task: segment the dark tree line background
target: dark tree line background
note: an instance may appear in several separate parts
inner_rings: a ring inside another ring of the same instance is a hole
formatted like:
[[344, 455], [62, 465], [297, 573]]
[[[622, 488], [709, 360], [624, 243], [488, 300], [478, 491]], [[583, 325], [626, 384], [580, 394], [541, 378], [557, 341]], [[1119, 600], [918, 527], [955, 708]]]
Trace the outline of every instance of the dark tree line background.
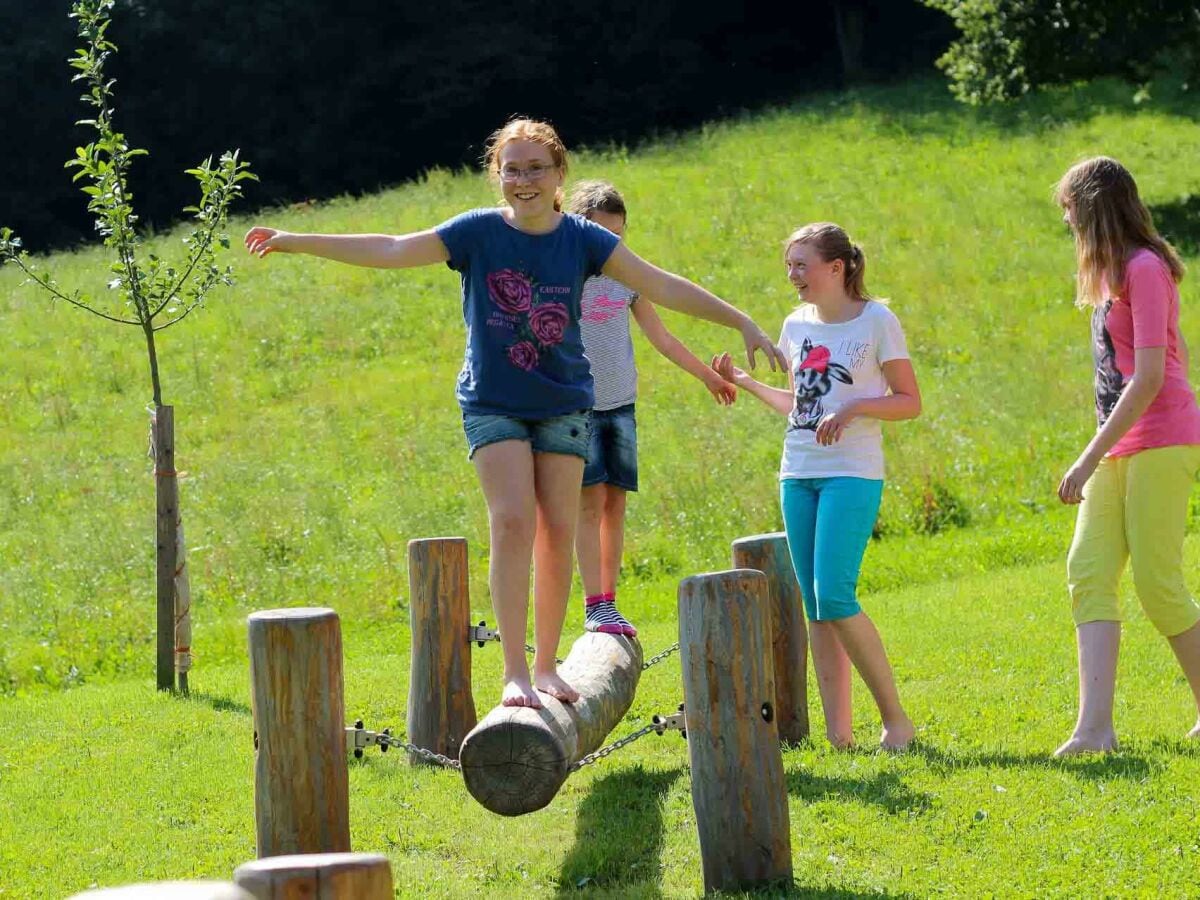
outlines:
[[[133, 145], [151, 151], [134, 166], [132, 185], [147, 226], [165, 228], [191, 200], [195, 185], [181, 171], [200, 162], [196, 154], [237, 146], [262, 180], [247, 187], [243, 208], [373, 190], [405, 180], [434, 165], [453, 166], [475, 162], [488, 133], [515, 112], [545, 117], [557, 124], [569, 146], [625, 143], [860, 79], [885, 79], [931, 68], [956, 34], [950, 18], [915, 1], [820, 0], [788, 6], [757, 0], [708, 5], [676, 0], [560, 0], [511, 6], [488, 0], [263, 0], [249, 5], [220, 0], [118, 0], [110, 36], [121, 50], [108, 69], [118, 80], [116, 125]], [[88, 133], [70, 123], [86, 115], [66, 62], [77, 42], [67, 0], [0, 0], [0, 216], [35, 252], [93, 239], [84, 200], [62, 166]]]

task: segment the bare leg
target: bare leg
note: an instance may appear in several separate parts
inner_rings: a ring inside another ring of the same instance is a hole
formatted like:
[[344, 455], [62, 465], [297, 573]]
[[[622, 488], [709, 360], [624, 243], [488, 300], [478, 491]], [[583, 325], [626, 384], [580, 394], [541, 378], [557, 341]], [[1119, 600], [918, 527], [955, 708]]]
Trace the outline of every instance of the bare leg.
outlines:
[[914, 726], [901, 705], [889, 661], [876, 627], [865, 613], [861, 612], [853, 616], [832, 622], [843, 647], [870, 691], [880, 712], [883, 724], [880, 744], [884, 749], [901, 750], [906, 748], [914, 736]]
[[533, 684], [536, 688], [564, 702], [573, 702], [579, 698], [578, 692], [559, 677], [555, 660], [564, 621], [571, 584], [576, 523], [578, 519], [584, 459], [569, 454], [537, 453], [534, 457], [534, 480], [537, 503], [537, 528], [534, 543], [534, 607], [535, 611]]
[[604, 497], [603, 516], [601, 522], [600, 541], [601, 553], [600, 560], [601, 582], [601, 592], [615, 594], [623, 551], [626, 504], [626, 490], [612, 485], [604, 485]]
[[1079, 681], [1079, 713], [1073, 735], [1054, 752], [1056, 758], [1092, 752], [1110, 752], [1116, 749], [1117, 743], [1113, 720], [1115, 682], [1120, 640], [1120, 623], [1113, 621], [1093, 621], [1077, 625]]
[[603, 483], [582, 488], [576, 539], [576, 550], [580, 574], [586, 596], [594, 596], [604, 592], [602, 570], [602, 520], [605, 504], [607, 486]]
[[530, 557], [533, 549], [536, 521], [533, 456], [528, 441], [510, 440], [487, 445], [476, 451], [473, 459], [488, 507], [490, 539], [489, 585], [493, 608], [501, 635], [504, 665], [503, 705], [540, 707], [541, 703], [532, 685], [524, 648], [528, 610]]
[[850, 661], [832, 622], [811, 621], [810, 626], [810, 641], [813, 664], [818, 683], [826, 725], [826, 734], [834, 748], [843, 749], [853, 746], [851, 702]]
[[1188, 733], [1187, 738], [1200, 739], [1200, 622], [1185, 631], [1168, 639], [1172, 649], [1190, 685], [1198, 710], [1197, 723]]

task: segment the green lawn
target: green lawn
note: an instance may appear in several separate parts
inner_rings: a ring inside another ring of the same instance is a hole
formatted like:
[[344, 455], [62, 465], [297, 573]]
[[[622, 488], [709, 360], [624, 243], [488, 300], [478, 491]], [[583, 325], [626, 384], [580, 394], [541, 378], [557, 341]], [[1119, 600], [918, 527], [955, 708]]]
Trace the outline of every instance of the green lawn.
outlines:
[[[1200, 158], [1200, 100], [1162, 96], [1135, 107], [1127, 88], [1104, 83], [1029, 98], [996, 112], [953, 105], [940, 83], [915, 82], [826, 96], [640, 147], [580, 154], [571, 175], [610, 178], [627, 194], [633, 249], [714, 289], [774, 332], [794, 302], [780, 262], [781, 240], [799, 223], [832, 218], [865, 246], [868, 283], [904, 321], [926, 404], [921, 419], [886, 429], [890, 481], [862, 582], [920, 729], [922, 749], [903, 757], [832, 753], [823, 739], [786, 754], [797, 884], [827, 896], [961, 894], [1036, 896], [1194, 892], [1200, 750], [1176, 741], [1195, 720], [1167, 647], [1134, 612], [1122, 664], [1118, 719], [1126, 750], [1111, 759], [1059, 764], [1045, 758], [1071, 727], [1076, 678], [1062, 563], [1072, 523], [1052, 491], [1093, 428], [1086, 318], [1072, 307], [1073, 246], [1049, 197], [1057, 176], [1082, 155], [1106, 151], [1130, 165], [1148, 199], [1196, 268], [1200, 171], [1179, 161]], [[0, 270], [0, 843], [0, 897], [36, 897], [154, 877], [224, 876], [254, 853], [244, 615], [283, 604], [336, 607], [346, 628], [348, 711], [378, 725], [402, 725], [407, 662], [405, 543], [411, 538], [458, 533], [470, 539], [473, 607], [487, 619], [485, 511], [464, 446], [453, 386], [463, 347], [456, 275], [443, 268], [386, 273], [279, 255], [260, 262], [231, 252], [240, 282], [161, 340], [165, 401], [174, 404], [196, 623], [192, 700], [153, 693], [153, 479], [145, 455], [149, 382], [139, 335], [46, 302]], [[395, 753], [352, 766], [354, 845], [390, 854], [403, 896], [569, 892], [582, 885], [596, 896], [694, 895], [701, 882], [683, 742], [648, 738], [572, 781], [551, 808], [516, 822], [476, 808], [452, 774], [409, 770]], [[775, 493], [781, 422], [748, 396], [728, 410], [639, 342], [642, 492], [632, 499], [622, 595], [651, 652], [675, 640], [674, 589], [682, 576], [727, 566], [731, 539], [780, 527]], [[398, 231], [426, 227], [494, 196], [479, 175], [439, 172], [393, 191], [266, 212], [255, 220], [306, 230]], [[677, 661], [650, 671], [621, 735], [681, 700]], [[64, 286], [103, 287], [106, 265], [89, 249], [47, 260]], [[733, 348], [729, 332], [667, 313], [668, 324], [701, 354]], [[498, 685], [498, 648], [477, 651], [476, 699], [488, 706]], [[1185, 334], [1200, 343], [1192, 279], [1184, 282]], [[876, 724], [861, 689], [859, 741], [869, 747]], [[580, 629], [582, 612], [573, 604], [567, 633]], [[179, 234], [155, 239], [165, 256]]]

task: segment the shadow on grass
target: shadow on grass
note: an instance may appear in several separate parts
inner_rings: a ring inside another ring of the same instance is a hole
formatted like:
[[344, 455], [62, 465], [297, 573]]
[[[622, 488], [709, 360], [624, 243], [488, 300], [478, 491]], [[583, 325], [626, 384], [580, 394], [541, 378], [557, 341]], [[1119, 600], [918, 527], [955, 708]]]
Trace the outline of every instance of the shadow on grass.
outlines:
[[222, 696], [193, 691], [186, 697], [190, 701], [209, 705], [214, 710], [220, 712], [231, 712], [247, 716], [252, 715], [252, 710], [247, 704]]
[[818, 776], [804, 770], [792, 770], [785, 773], [789, 793], [809, 802], [827, 799], [840, 799], [879, 806], [890, 814], [923, 812], [931, 806], [932, 800], [928, 794], [910, 791], [894, 773], [880, 773], [868, 778]]
[[664, 842], [662, 802], [672, 785], [686, 772], [681, 768], [653, 772], [637, 766], [597, 779], [577, 814], [575, 843], [564, 860], [560, 871], [558, 896], [576, 895], [583, 888], [613, 891], [614, 896], [658, 897], [662, 895], [660, 860]]
[[782, 886], [757, 890], [751, 893], [723, 893], [718, 896], [729, 897], [764, 898], [812, 898], [812, 900], [873, 900], [907, 900], [913, 895], [892, 893], [884, 891], [858, 891], [827, 886], [817, 887], [794, 883], [789, 886]]
[[1124, 779], [1138, 781], [1150, 776], [1157, 767], [1147, 760], [1127, 751], [1104, 755], [1091, 755], [1060, 759], [1053, 758], [1047, 753], [1034, 753], [1020, 754], [988, 751], [978, 752], [950, 753], [925, 744], [916, 744], [910, 749], [909, 754], [924, 758], [932, 769], [942, 774], [965, 768], [1022, 768], [1065, 772], [1088, 780], [1101, 781]]
[[1149, 207], [1158, 230], [1184, 255], [1196, 255], [1200, 250], [1200, 195], [1193, 194], [1181, 198], [1174, 202], [1153, 204]]

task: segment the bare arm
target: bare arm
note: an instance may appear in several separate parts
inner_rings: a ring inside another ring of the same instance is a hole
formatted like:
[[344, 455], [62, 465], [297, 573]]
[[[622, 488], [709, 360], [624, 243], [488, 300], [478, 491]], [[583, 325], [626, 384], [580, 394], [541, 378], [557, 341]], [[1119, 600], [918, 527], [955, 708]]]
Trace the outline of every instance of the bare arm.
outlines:
[[736, 390], [717, 373], [693, 354], [685, 345], [668, 330], [649, 300], [641, 296], [632, 306], [633, 316], [651, 344], [657, 351], [676, 365], [701, 381], [721, 404], [731, 404], [736, 396]]
[[447, 262], [450, 254], [441, 239], [433, 229], [404, 235], [365, 234], [338, 235], [291, 233], [257, 225], [249, 230], [244, 241], [249, 252], [262, 257], [274, 252], [307, 254], [359, 266], [386, 268], [406, 268]]
[[1151, 404], [1161, 388], [1165, 378], [1166, 347], [1135, 348], [1134, 373], [1105, 423], [1095, 434], [1087, 447], [1061, 481], [1058, 493], [1063, 503], [1077, 503], [1082, 501], [1082, 487], [1105, 455], [1136, 422]]
[[766, 354], [771, 368], [775, 369], [777, 364], [786, 368], [786, 360], [776, 346], [749, 316], [704, 289], [682, 277], [665, 271], [643, 260], [621, 243], [613, 251], [602, 270], [604, 274], [630, 287], [640, 295], [654, 297], [656, 302], [667, 308], [724, 325], [739, 331], [744, 338], [750, 367], [755, 368], [755, 352], [761, 350]]
[[771, 409], [783, 415], [789, 415], [794, 406], [794, 380], [789, 368], [789, 389], [785, 390], [761, 383], [733, 364], [730, 354], [726, 352], [714, 357], [711, 366], [723, 379], [739, 388], [748, 392], [760, 400]]
[[890, 391], [884, 396], [859, 399], [846, 404], [836, 412], [825, 416], [818, 425], [815, 435], [818, 444], [831, 445], [839, 440], [845, 428], [856, 418], [867, 417], [892, 421], [911, 419], [919, 415], [921, 408], [921, 400], [914, 369], [910, 359], [900, 358], [881, 363], [881, 369]]

